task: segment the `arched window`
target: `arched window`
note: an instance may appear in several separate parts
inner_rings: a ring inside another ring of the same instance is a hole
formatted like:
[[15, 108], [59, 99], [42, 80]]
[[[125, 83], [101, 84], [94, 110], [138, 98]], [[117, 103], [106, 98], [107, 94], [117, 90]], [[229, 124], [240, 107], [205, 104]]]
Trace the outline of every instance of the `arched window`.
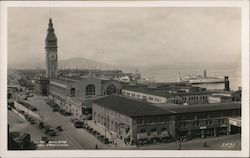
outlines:
[[86, 89], [86, 95], [95, 95], [95, 86], [92, 84], [91, 84], [87, 86]]
[[111, 85], [108, 86], [106, 90], [106, 94], [109, 95], [117, 93], [116, 92], [116, 87], [115, 86], [111, 84]]
[[70, 91], [70, 95], [71, 97], [75, 96], [75, 92], [76, 94], [75, 88], [71, 88]]

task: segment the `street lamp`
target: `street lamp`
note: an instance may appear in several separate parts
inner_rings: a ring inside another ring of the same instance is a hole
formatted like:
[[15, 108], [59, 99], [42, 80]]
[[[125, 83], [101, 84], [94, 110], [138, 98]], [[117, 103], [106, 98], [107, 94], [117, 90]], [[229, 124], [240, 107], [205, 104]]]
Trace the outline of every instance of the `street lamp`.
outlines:
[[106, 121], [104, 122], [105, 130], [105, 139], [106, 137]]
[[180, 136], [178, 137], [179, 143], [178, 150], [181, 150], [182, 149], [182, 145], [181, 142], [183, 138]]
[[106, 108], [104, 109], [105, 115], [104, 113], [105, 117], [105, 123], [104, 121], [105, 130], [105, 139], [106, 137], [106, 127], [107, 121], [106, 123], [107, 119], [106, 112]]

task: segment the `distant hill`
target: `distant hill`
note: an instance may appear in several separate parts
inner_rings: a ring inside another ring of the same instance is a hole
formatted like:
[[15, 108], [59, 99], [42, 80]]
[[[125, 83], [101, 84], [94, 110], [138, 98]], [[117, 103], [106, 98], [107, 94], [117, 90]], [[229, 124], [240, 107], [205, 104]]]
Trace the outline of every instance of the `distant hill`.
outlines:
[[59, 61], [59, 65], [58, 63], [59, 68], [63, 68], [64, 69], [68, 68], [87, 69], [115, 69], [116, 66], [109, 64], [96, 61], [84, 58], [72, 58], [70, 59]]
[[[58, 67], [59, 69], [61, 68], [65, 69], [69, 68], [74, 69], [112, 69], [120, 69], [124, 71], [134, 71], [135, 69], [136, 68], [122, 66], [109, 64], [89, 59], [77, 57], [76, 58], [72, 58], [64, 60], [60, 60], [58, 63]], [[16, 64], [8, 65], [9, 68], [18, 69], [32, 69], [41, 68], [45, 69], [45, 61], [36, 62], [34, 61], [30, 61], [26, 63], [22, 63]]]

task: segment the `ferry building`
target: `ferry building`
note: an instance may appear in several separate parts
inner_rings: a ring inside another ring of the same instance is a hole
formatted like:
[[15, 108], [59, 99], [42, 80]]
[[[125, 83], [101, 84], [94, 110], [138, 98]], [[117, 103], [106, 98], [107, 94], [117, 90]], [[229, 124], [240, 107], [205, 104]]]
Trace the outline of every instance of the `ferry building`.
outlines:
[[115, 94], [121, 94], [122, 85], [115, 81], [111, 80], [104, 79], [98, 78], [91, 74], [87, 76], [58, 76], [58, 50], [57, 39], [53, 25], [51, 17], [48, 24], [47, 35], [45, 39], [46, 66], [46, 76], [41, 76], [36, 79], [35, 90], [35, 94], [40, 95], [49, 96], [49, 99], [60, 105], [61, 108], [69, 111], [79, 117], [80, 117], [87, 108], [87, 104], [89, 107], [89, 102], [96, 98], [106, 95]]

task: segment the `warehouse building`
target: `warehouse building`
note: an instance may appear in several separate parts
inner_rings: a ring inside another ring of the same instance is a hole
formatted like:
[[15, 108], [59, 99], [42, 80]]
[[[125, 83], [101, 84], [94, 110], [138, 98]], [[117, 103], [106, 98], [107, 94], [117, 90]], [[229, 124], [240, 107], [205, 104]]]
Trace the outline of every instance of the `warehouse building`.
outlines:
[[112, 95], [93, 101], [92, 113], [93, 119], [96, 123], [112, 133], [113, 133], [131, 142], [138, 141], [151, 141], [167, 139], [171, 137], [174, 138], [181, 136], [194, 137], [201, 137], [203, 138], [209, 135], [230, 134], [232, 129], [228, 119], [233, 116], [241, 116], [241, 102], [236, 102], [212, 104], [200, 104], [187, 106], [169, 103], [159, 104], [154, 104], [121, 96]]
[[122, 91], [122, 95], [125, 96], [145, 101], [152, 103], [167, 103], [182, 104], [186, 104], [190, 105], [193, 104], [197, 104], [208, 103], [208, 97], [211, 93], [210, 92], [202, 91], [192, 91], [191, 88], [184, 88], [180, 87], [178, 90], [173, 88], [173, 87], [158, 89], [160, 88], [147, 88], [149, 87], [143, 88], [133, 88], [129, 87], [131, 88], [124, 88]]
[[180, 105], [158, 104], [154, 105], [163, 109], [168, 110], [174, 113], [175, 115], [176, 131], [176, 135], [181, 136], [187, 136], [191, 138], [194, 137], [201, 137], [203, 138], [207, 136], [216, 136], [219, 134], [229, 134], [233, 131], [231, 131], [231, 125], [229, 122], [229, 118], [238, 116], [237, 117], [241, 116], [241, 102], [224, 102], [226, 103], [204, 104], [200, 105], [200, 104], [186, 106]]
[[124, 139], [132, 141], [137, 140], [152, 139], [161, 137], [162, 138], [171, 136], [175, 137], [175, 126], [174, 122], [173, 113], [169, 111], [159, 108], [149, 103], [127, 98], [125, 97], [112, 95], [110, 96], [93, 101], [92, 112], [93, 119], [96, 123], [105, 128], [109, 131], [113, 133], [118, 135]]

